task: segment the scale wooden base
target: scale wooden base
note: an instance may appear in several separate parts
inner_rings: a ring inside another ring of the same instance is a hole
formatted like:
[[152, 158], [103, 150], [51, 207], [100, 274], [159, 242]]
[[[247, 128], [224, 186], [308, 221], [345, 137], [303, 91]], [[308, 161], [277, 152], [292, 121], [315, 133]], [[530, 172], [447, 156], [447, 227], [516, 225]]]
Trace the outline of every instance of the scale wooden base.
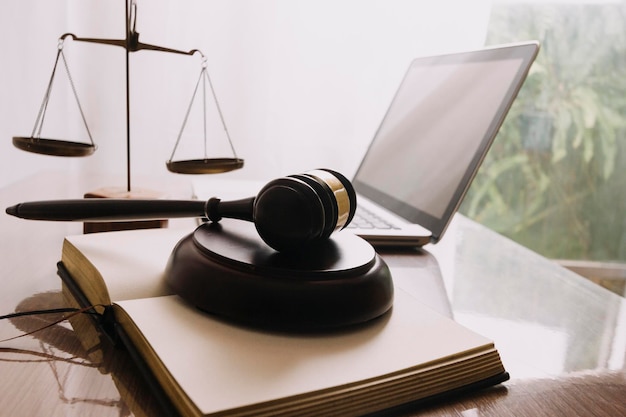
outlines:
[[334, 233], [330, 239], [305, 251], [293, 253], [277, 252], [267, 246], [258, 235], [252, 223], [227, 219], [217, 223], [205, 223], [178, 243], [169, 260], [166, 270], [166, 280], [173, 290], [185, 300], [202, 310], [238, 324], [282, 331], [303, 332], [325, 330], [368, 322], [384, 314], [390, 309], [393, 299], [393, 284], [388, 267], [367, 241], [347, 232]]
[[[85, 222], [83, 225], [83, 233], [87, 234], [90, 233], [114, 231], [159, 228], [163, 228], [168, 226], [168, 219], [150, 220], [109, 222]], [[152, 190], [138, 188], [131, 191], [121, 187], [104, 187], [84, 194], [84, 198], [107, 198], [130, 199], [159, 199], [167, 197], [165, 193]]]

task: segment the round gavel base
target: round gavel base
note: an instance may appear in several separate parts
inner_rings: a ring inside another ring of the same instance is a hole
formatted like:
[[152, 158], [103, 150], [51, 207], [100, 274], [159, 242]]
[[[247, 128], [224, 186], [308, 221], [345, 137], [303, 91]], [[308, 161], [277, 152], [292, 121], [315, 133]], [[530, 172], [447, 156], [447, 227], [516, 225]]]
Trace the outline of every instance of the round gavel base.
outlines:
[[393, 301], [393, 285], [388, 267], [367, 241], [347, 232], [335, 233], [332, 238], [304, 251], [293, 253], [277, 252], [267, 246], [258, 235], [252, 223], [225, 219], [218, 223], [205, 223], [180, 241], [171, 254], [166, 270], [166, 280], [175, 293], [196, 307], [224, 319], [245, 325], [287, 331], [307, 331], [329, 329], [364, 323], [381, 315], [390, 309]]

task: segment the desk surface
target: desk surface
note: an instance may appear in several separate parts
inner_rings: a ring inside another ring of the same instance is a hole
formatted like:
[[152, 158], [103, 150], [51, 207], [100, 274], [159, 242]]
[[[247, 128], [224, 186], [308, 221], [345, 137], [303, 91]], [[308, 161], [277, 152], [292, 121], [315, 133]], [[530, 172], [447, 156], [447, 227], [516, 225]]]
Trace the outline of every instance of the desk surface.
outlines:
[[[502, 385], [461, 397], [407, 411], [405, 415], [450, 416], [626, 415], [626, 300], [562, 268], [550, 261], [463, 217], [458, 214], [442, 242], [422, 250], [385, 250], [380, 252], [391, 268], [393, 276], [425, 303], [495, 341], [512, 379]], [[0, 416], [77, 416], [150, 416], [159, 414], [157, 406], [125, 352], [104, 346], [89, 352], [83, 347], [69, 325], [65, 322], [26, 337], [0, 343]], [[3, 287], [0, 297], [0, 313], [64, 306], [55, 265], [59, 259], [63, 235], [81, 233], [81, 224], [23, 221], [3, 214], [0, 218], [0, 277]], [[58, 198], [76, 198], [98, 186], [112, 184], [103, 178], [77, 179], [58, 172], [31, 178], [0, 190], [0, 198], [3, 208], [23, 201]], [[0, 339], [16, 336], [49, 323], [54, 318], [39, 316], [0, 322]], [[188, 227], [177, 223], [171, 227]]]

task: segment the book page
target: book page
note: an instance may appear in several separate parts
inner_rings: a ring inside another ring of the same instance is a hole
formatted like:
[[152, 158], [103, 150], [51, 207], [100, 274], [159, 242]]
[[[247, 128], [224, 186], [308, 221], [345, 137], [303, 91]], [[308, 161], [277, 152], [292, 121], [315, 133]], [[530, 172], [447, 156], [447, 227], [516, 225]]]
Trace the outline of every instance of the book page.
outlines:
[[[118, 303], [132, 319], [173, 377], [203, 413], [207, 414], [351, 383], [411, 368], [427, 367], [443, 359], [462, 359], [460, 354], [481, 349], [488, 351], [494, 348], [491, 342], [417, 302], [407, 293], [397, 288], [394, 305], [391, 312], [366, 326], [327, 334], [294, 335], [266, 332], [240, 327], [216, 319], [188, 305], [177, 296], [125, 301]], [[455, 372], [447, 372], [454, 378]]]
[[152, 229], [99, 233], [69, 236], [65, 239], [79, 250], [82, 254], [95, 268], [104, 277], [111, 301], [117, 301], [153, 297], [172, 294], [165, 281], [164, 272], [168, 259], [177, 242], [185, 236], [194, 230], [180, 229]]

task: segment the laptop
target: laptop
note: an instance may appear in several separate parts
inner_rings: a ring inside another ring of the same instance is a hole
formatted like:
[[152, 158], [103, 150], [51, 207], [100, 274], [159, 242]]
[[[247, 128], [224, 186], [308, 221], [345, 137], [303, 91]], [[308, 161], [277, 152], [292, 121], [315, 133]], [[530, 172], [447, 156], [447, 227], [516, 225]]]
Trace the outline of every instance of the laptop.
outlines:
[[[485, 48], [480, 50], [419, 58], [412, 61], [352, 181], [357, 193], [357, 213], [346, 229], [362, 237], [376, 246], [421, 246], [439, 241], [460, 204], [528, 73], [529, 69], [539, 50], [539, 44], [534, 42]], [[192, 182], [196, 198], [206, 199], [216, 195], [225, 200], [255, 195], [265, 183], [257, 180], [213, 180]]]
[[527, 75], [539, 49], [537, 41], [486, 48], [474, 51], [418, 58], [411, 63], [352, 181], [358, 196], [357, 214], [348, 228], [374, 245], [419, 246], [439, 241], [461, 203]]

